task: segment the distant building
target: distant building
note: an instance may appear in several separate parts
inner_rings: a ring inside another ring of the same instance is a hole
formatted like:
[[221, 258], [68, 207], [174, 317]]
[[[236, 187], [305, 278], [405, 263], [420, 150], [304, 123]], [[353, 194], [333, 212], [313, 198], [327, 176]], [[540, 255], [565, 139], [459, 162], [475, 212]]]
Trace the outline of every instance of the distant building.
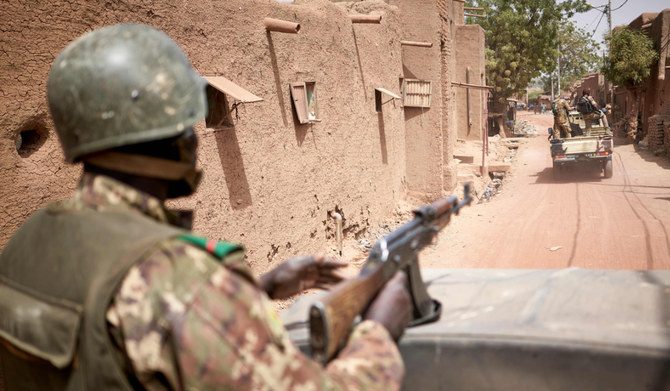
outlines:
[[[628, 126], [624, 120], [638, 117], [637, 130], [637, 139], [648, 138], [649, 148], [658, 153], [670, 153], [670, 7], [658, 13], [643, 13], [626, 26], [619, 26], [615, 29], [627, 28], [641, 31], [651, 38], [659, 52], [659, 61], [652, 65], [650, 76], [641, 85], [634, 94], [622, 86], [615, 86], [613, 93], [615, 99], [611, 102], [609, 84], [602, 75], [596, 73], [588, 75], [580, 81], [573, 85], [571, 99], [572, 103], [580, 96], [584, 88], [591, 88], [591, 94], [602, 107], [611, 103], [610, 124], [621, 130]], [[635, 98], [637, 104], [633, 105]], [[633, 112], [636, 106], [637, 110]]]
[[540, 106], [541, 109], [542, 104], [545, 104], [547, 108], [551, 107], [552, 100], [550, 95], [546, 95], [544, 94], [537, 97], [536, 104]]

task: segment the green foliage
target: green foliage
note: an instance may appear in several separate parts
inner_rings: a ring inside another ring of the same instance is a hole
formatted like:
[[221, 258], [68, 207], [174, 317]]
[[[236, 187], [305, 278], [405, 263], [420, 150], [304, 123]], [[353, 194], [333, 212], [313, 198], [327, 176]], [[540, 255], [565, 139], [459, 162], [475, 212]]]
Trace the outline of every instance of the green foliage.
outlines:
[[472, 21], [482, 26], [486, 33], [486, 53], [487, 83], [495, 88], [492, 92], [494, 102], [503, 103], [508, 98], [524, 91], [532, 79], [538, 76], [543, 72], [548, 73], [554, 70], [557, 56], [557, 42], [559, 26], [576, 12], [586, 11], [588, 7], [583, 0], [567, 0], [560, 3], [556, 0], [473, 0], [471, 5], [484, 8], [486, 17]]
[[541, 95], [544, 93], [541, 91], [534, 91], [528, 93], [528, 101], [531, 102], [535, 100]]
[[587, 74], [597, 72], [601, 65], [602, 59], [599, 54], [600, 48], [598, 43], [592, 39], [590, 34], [583, 29], [577, 27], [573, 21], [561, 25], [559, 29], [560, 69], [561, 85], [567, 87], [574, 82]]
[[[592, 39], [590, 34], [578, 27], [571, 20], [564, 23], [560, 24], [558, 32], [558, 48], [560, 51], [560, 66], [561, 86], [565, 91], [574, 82], [580, 79], [587, 74], [597, 72], [602, 64], [601, 58], [599, 55], [599, 44]], [[551, 90], [551, 77], [546, 74], [541, 77], [543, 89], [547, 91]], [[555, 86], [557, 85], [556, 80], [554, 80]]]
[[628, 88], [633, 88], [641, 83], [649, 77], [651, 71], [651, 67], [658, 59], [658, 54], [651, 39], [641, 32], [624, 28], [615, 31], [612, 35], [609, 35], [605, 38], [611, 43], [611, 52], [605, 60], [602, 68], [602, 72], [606, 78], [617, 84], [622, 85]]

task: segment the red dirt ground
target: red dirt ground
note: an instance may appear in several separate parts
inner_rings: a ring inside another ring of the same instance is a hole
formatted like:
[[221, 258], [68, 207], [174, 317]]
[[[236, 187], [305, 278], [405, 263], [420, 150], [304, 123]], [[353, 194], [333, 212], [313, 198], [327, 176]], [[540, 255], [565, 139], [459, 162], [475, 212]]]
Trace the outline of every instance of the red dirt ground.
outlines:
[[476, 204], [463, 210], [441, 234], [437, 244], [421, 254], [421, 267], [476, 268], [553, 268], [576, 267], [602, 269], [670, 269], [670, 160], [666, 157], [658, 157], [647, 151], [637, 151], [633, 145], [615, 144], [613, 177], [605, 180], [600, 173], [587, 170], [569, 170], [560, 182], [554, 182], [546, 130], [553, 122], [552, 116], [520, 112], [519, 120], [529, 120], [535, 124], [538, 132], [536, 137], [522, 139], [511, 173], [505, 180], [502, 193], [486, 203]]

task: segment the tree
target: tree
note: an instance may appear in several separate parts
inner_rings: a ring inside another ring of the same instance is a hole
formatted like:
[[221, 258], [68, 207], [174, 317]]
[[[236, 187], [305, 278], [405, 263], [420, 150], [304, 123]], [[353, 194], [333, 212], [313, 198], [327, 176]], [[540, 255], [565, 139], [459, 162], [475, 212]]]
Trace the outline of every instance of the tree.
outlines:
[[630, 141], [634, 140], [637, 129], [637, 121], [639, 101], [639, 87], [651, 75], [651, 67], [658, 59], [658, 54], [651, 39], [639, 31], [624, 28], [615, 30], [612, 34], [606, 37], [611, 46], [611, 50], [605, 60], [601, 71], [608, 80], [627, 89], [631, 94], [633, 99], [630, 110], [626, 118], [626, 133]]
[[[566, 0], [560, 3], [556, 0], [474, 0], [469, 4], [484, 8], [486, 17], [473, 20], [485, 29], [487, 82], [494, 87], [492, 94], [494, 105], [492, 114], [500, 116], [505, 110], [505, 99], [524, 91], [531, 80], [542, 72], [549, 73], [554, 70], [557, 56], [557, 41], [559, 25], [576, 12], [586, 11], [588, 7], [583, 0]], [[501, 117], [498, 123], [503, 123]]]
[[[560, 57], [560, 67], [559, 71], [562, 89], [566, 89], [574, 82], [589, 73], [595, 72], [601, 67], [601, 58], [598, 53], [600, 49], [599, 46], [586, 31], [576, 26], [575, 22], [567, 21], [559, 25], [558, 34], [558, 49]], [[543, 87], [546, 92], [551, 89], [551, 77], [546, 74], [542, 76]]]

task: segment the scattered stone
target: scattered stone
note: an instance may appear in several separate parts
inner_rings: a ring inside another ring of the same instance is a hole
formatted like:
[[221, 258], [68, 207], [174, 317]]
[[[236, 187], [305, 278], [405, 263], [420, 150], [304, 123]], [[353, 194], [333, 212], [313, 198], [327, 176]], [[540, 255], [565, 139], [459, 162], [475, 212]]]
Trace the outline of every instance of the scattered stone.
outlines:
[[360, 249], [366, 252], [370, 250], [371, 249], [373, 245], [367, 240], [366, 239], [363, 239], [359, 240], [359, 245]]
[[533, 124], [526, 120], [515, 123], [513, 131], [515, 136], [524, 137], [537, 134], [537, 132], [534, 124]]
[[488, 201], [496, 195], [502, 193], [502, 179], [496, 178], [490, 182], [486, 190], [482, 194], [479, 198], [478, 203], [483, 203]]

